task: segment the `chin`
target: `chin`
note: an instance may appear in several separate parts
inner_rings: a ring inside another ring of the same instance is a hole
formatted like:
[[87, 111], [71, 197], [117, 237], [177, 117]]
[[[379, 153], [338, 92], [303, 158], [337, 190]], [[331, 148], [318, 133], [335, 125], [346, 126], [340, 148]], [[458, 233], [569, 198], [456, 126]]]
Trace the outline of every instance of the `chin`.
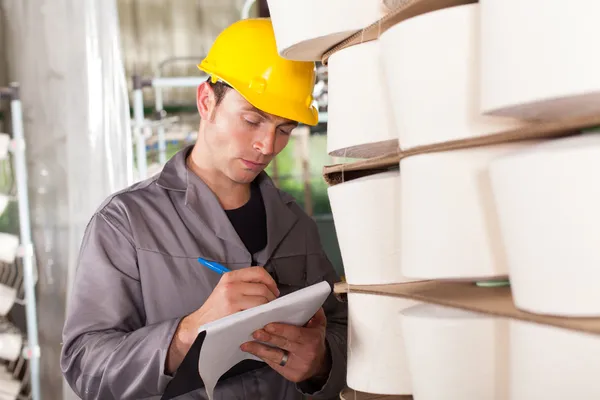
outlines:
[[247, 184], [252, 182], [257, 177], [260, 172], [250, 171], [244, 171], [240, 173], [233, 174], [229, 177], [235, 182], [241, 184]]

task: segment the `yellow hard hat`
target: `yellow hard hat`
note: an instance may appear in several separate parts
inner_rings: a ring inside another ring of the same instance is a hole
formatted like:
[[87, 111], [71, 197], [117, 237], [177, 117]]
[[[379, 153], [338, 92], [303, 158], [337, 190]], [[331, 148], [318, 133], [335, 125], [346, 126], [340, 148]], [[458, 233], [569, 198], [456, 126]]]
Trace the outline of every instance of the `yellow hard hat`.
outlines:
[[247, 101], [257, 108], [268, 113], [309, 125], [316, 125], [318, 121], [318, 110], [314, 107], [312, 94], [315, 82], [315, 66], [313, 62], [286, 60], [278, 54], [272, 23], [269, 18], [251, 18], [237, 21], [222, 31], [216, 39], [204, 60], [198, 65], [199, 69], [210, 75], [213, 83], [221, 79], [241, 94]]

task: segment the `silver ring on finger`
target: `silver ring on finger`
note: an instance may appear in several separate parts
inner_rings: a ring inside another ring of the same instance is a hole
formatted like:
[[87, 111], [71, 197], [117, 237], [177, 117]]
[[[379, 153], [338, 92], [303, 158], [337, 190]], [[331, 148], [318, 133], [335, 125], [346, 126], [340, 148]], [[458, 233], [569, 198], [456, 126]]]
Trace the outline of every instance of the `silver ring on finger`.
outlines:
[[287, 363], [289, 357], [289, 353], [285, 350], [283, 350], [283, 356], [279, 364], [280, 366], [284, 367]]

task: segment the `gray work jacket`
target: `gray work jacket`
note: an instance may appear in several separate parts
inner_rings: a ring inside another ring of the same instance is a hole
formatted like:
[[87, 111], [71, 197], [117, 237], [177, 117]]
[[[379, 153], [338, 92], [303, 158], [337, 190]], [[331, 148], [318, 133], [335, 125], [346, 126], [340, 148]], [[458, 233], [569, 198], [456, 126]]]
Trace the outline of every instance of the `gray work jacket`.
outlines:
[[[165, 359], [172, 337], [181, 318], [201, 307], [220, 279], [220, 275], [200, 265], [196, 258], [201, 257], [219, 262], [231, 269], [239, 269], [251, 265], [252, 256], [244, 246], [212, 191], [185, 164], [188, 148], [177, 153], [157, 176], [136, 184], [108, 198], [93, 216], [84, 235], [64, 329], [61, 368], [68, 383], [82, 399], [119, 400], [159, 399], [172, 377], [164, 374]], [[323, 251], [315, 223], [297, 204], [292, 197], [276, 188], [264, 171], [257, 177], [266, 208], [268, 237], [266, 248], [254, 255], [256, 261], [274, 275], [282, 295], [322, 280], [332, 283], [340, 280]], [[308, 388], [288, 381], [265, 364], [266, 367], [221, 381], [215, 391], [215, 400], [298, 400]], [[333, 365], [326, 384], [308, 396], [315, 399], [334, 399], [345, 386], [346, 368], [347, 308], [331, 294], [324, 306], [327, 319], [327, 343], [330, 349]], [[176, 399], [207, 399], [203, 388]]]

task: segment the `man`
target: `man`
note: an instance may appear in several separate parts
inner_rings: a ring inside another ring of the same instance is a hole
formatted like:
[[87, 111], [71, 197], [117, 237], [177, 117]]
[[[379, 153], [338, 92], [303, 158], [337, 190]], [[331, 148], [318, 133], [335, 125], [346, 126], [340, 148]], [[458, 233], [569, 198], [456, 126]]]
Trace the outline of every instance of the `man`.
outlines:
[[[211, 77], [197, 89], [197, 105], [201, 120], [196, 145], [178, 152], [158, 175], [111, 196], [100, 207], [88, 224], [81, 248], [79, 263], [63, 334], [61, 368], [69, 384], [82, 399], [160, 399], [167, 388], [184, 399], [206, 399], [197, 370], [198, 327], [206, 323], [267, 302], [298, 289], [325, 280], [331, 283], [339, 280], [321, 246], [315, 224], [287, 194], [278, 190], [263, 170], [286, 145], [297, 123], [316, 124], [318, 115], [311, 98], [315, 78], [313, 63], [285, 60], [278, 55], [270, 19], [251, 19], [236, 22], [219, 35], [205, 60], [198, 66]], [[331, 295], [317, 314], [303, 327], [272, 323], [254, 334], [255, 341], [244, 344], [242, 350], [260, 357], [264, 363], [253, 361], [232, 369], [218, 384], [214, 394], [217, 400], [243, 399], [292, 400], [308, 395], [313, 399], [335, 399], [345, 384], [347, 309]], [[219, 262], [233, 271], [221, 276], [197, 263], [198, 257]]]

